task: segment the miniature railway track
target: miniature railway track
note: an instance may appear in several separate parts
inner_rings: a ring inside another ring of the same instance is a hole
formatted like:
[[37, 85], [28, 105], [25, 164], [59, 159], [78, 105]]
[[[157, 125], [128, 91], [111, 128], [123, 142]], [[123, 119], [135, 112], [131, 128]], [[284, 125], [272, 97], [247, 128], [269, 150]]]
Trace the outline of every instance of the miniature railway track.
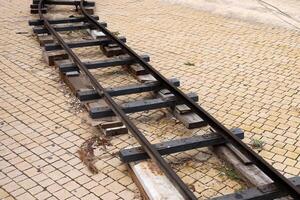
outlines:
[[[150, 158], [156, 163], [178, 190], [184, 199], [197, 199], [193, 193], [172, 169], [168, 163], [162, 157], [162, 155], [208, 146], [225, 143], [226, 142], [231, 144], [268, 176], [272, 179], [274, 183], [271, 188], [280, 188], [280, 192], [273, 192], [268, 191], [250, 199], [269, 199], [289, 195], [296, 199], [300, 199], [300, 191], [294, 182], [286, 178], [281, 174], [249, 147], [241, 141], [243, 134], [240, 129], [229, 130], [200, 106], [196, 102], [199, 98], [194, 94], [185, 94], [178, 88], [179, 84], [178, 80], [169, 80], [148, 63], [149, 57], [145, 55], [141, 56], [125, 44], [126, 38], [117, 36], [106, 28], [107, 24], [102, 22], [98, 22], [99, 17], [89, 14], [86, 8], [94, 6], [93, 2], [81, 0], [33, 0], [31, 7], [31, 12], [39, 15], [40, 19], [30, 21], [30, 25], [37, 26], [32, 30], [37, 34], [46, 34], [52, 36], [44, 45], [44, 50], [48, 53], [55, 52], [63, 50], [66, 54], [55, 57], [56, 60], [70, 58], [71, 63], [60, 63], [59, 68], [64, 77], [67, 75], [71, 77], [68, 81], [72, 81], [72, 77], [84, 73], [92, 87], [90, 90], [82, 91], [78, 91], [76, 94], [81, 101], [88, 100], [95, 100], [99, 99], [104, 100], [108, 106], [104, 107], [97, 107], [90, 110], [90, 114], [92, 118], [117, 117], [134, 136], [141, 146], [137, 148], [121, 150], [120, 155], [121, 159], [125, 162], [130, 162]], [[146, 110], [161, 108], [170, 108], [174, 109], [178, 105], [201, 118], [202, 122], [197, 124], [196, 127], [208, 124], [216, 134], [206, 137], [200, 136], [157, 144], [151, 144], [133, 122], [129, 118], [126, 113], [138, 112]], [[150, 74], [153, 78], [152, 82], [115, 88], [105, 88], [101, 85], [90, 71], [92, 69], [131, 64], [136, 64], [143, 69], [139, 73]], [[101, 46], [101, 49], [110, 57], [114, 55], [123, 55], [102, 61], [83, 62], [71, 48], [87, 47], [85, 46]], [[73, 17], [61, 19], [49, 19], [44, 15], [47, 11], [47, 5], [71, 5], [76, 6], [76, 10], [80, 10], [82, 15], [78, 17]], [[160, 98], [132, 102], [120, 105], [111, 97], [115, 96], [139, 93], [149, 91], [165, 91]], [[70, 42], [66, 42], [59, 33], [65, 31], [73, 31], [89, 29], [96, 30], [101, 36], [93, 40]], [[247, 191], [240, 196], [236, 195], [224, 197], [220, 197], [220, 199], [246, 199]], [[70, 24], [75, 23], [82, 23], [79, 24], [61, 26], [66, 23]], [[50, 55], [47, 59], [51, 59]]]

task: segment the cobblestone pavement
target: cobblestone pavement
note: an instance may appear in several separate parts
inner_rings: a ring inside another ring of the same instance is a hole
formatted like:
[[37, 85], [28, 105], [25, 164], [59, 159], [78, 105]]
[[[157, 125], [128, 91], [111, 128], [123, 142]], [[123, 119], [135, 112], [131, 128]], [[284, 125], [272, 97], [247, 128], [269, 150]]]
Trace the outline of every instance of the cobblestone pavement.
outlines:
[[[129, 0], [96, 0], [97, 14], [108, 23], [110, 29], [119, 32], [127, 37], [128, 44], [141, 53], [148, 53], [151, 57], [151, 63], [166, 76], [180, 78], [183, 91], [193, 91], [198, 93], [200, 97], [199, 103], [228, 127], [241, 127], [247, 132], [244, 141], [255, 146], [263, 146], [259, 151], [260, 155], [288, 177], [300, 174], [300, 166], [299, 162], [300, 144], [298, 140], [300, 116], [300, 33], [296, 31], [259, 24], [255, 24], [217, 16], [176, 5], [172, 5], [154, 0], [135, 1]], [[139, 194], [125, 167], [115, 154], [120, 149], [137, 143], [130, 135], [117, 136], [111, 139], [111, 145], [106, 150], [102, 148], [96, 149], [100, 159], [95, 163], [100, 172], [95, 175], [91, 174], [78, 158], [77, 152], [81, 144], [99, 131], [86, 123], [68, 89], [60, 83], [57, 71], [47, 66], [43, 61], [40, 48], [27, 23], [32, 17], [29, 13], [30, 0], [1, 1], [0, 29], [0, 93], [0, 199], [140, 199]], [[208, 149], [201, 149], [167, 157], [174, 168], [200, 199], [233, 192], [244, 187], [242, 183], [230, 177], [220, 161]], [[161, 111], [152, 111], [148, 113], [130, 115], [151, 141], [156, 142], [172, 138], [202, 133], [206, 130], [195, 130], [189, 131]], [[106, 78], [99, 71], [98, 80], [120, 84], [125, 80], [132, 82], [119, 68], [105, 70]], [[86, 57], [87, 51], [80, 51], [81, 56]], [[192, 156], [191, 160], [185, 159]]]

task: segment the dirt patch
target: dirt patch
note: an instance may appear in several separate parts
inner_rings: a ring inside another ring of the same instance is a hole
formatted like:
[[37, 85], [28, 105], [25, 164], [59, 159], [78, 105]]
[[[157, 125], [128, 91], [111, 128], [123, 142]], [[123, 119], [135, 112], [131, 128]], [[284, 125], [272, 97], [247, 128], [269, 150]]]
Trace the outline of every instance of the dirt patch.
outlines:
[[94, 151], [96, 148], [102, 146], [100, 147], [106, 148], [106, 146], [111, 145], [109, 141], [106, 139], [95, 136], [87, 140], [83, 143], [78, 151], [77, 151], [79, 155], [80, 160], [86, 165], [88, 169], [91, 173], [96, 174], [98, 173], [98, 169], [97, 168], [94, 164], [96, 162], [97, 158], [95, 155]]

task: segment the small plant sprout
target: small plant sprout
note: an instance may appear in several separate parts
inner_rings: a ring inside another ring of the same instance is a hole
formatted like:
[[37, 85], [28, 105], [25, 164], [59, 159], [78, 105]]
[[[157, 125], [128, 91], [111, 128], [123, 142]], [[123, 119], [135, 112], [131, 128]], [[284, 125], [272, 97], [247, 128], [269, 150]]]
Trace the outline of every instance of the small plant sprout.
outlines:
[[116, 36], [120, 35], [120, 32], [117, 31], [112, 33]]
[[262, 149], [264, 145], [264, 141], [263, 141], [259, 139], [253, 139], [251, 143], [251, 146], [256, 149]]
[[241, 178], [237, 172], [232, 168], [225, 166], [220, 170], [229, 178], [229, 179], [239, 181], [237, 180], [241, 180]]
[[195, 66], [195, 64], [190, 62], [185, 62], [184, 65], [191, 66]]

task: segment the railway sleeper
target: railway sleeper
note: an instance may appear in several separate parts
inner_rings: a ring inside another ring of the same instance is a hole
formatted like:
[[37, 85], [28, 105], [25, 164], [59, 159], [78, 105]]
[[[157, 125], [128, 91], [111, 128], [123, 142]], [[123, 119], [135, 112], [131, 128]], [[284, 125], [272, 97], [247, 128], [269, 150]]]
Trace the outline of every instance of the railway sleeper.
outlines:
[[127, 67], [128, 70], [129, 68], [129, 72], [133, 74], [133, 75], [137, 77], [141, 75], [146, 75], [150, 73], [146, 70], [146, 69], [139, 65], [134, 65], [128, 66], [127, 64], [126, 68]]
[[[81, 74], [75, 71], [77, 73], [69, 72], [65, 74], [61, 73], [62, 78], [65, 83], [70, 87], [71, 91], [75, 94], [77, 93], [77, 98], [80, 94], [85, 96], [85, 100], [89, 100], [82, 102], [89, 111], [92, 107], [107, 106], [103, 99], [98, 99], [99, 95], [94, 91], [92, 86], [88, 79], [87, 79]], [[115, 116], [106, 117], [99, 119], [89, 119], [90, 124], [94, 126], [98, 126], [102, 131], [105, 135], [110, 136], [122, 134], [126, 134], [128, 131], [126, 127], [122, 123], [122, 125], [118, 124], [120, 123], [119, 119]], [[157, 90], [161, 89], [163, 87], [157, 82], [153, 82], [151, 83], [142, 84], [136, 85], [130, 85], [121, 87], [111, 88], [107, 88], [107, 90], [112, 96], [116, 96], [150, 91]], [[169, 80], [176, 86], [180, 86], [180, 82], [175, 78]], [[63, 60], [61, 61], [55, 61], [58, 62], [65, 62], [68, 60]], [[81, 102], [84, 99], [80, 98]], [[68, 73], [72, 73], [69, 76]], [[110, 126], [108, 128], [107, 124]]]
[[[93, 119], [89, 117], [87, 121], [94, 126], [96, 126], [107, 136], [113, 136], [117, 135], [124, 134], [128, 133], [128, 130], [126, 126], [121, 122], [117, 116], [109, 116], [111, 117], [106, 117], [99, 119]], [[92, 107], [107, 106], [107, 104], [104, 99], [99, 99], [99, 100], [91, 102], [84, 103], [85, 108], [89, 111]]]
[[[120, 47], [116, 44], [112, 44], [114, 43], [110, 44], [100, 45], [100, 49], [105, 56], [110, 57], [122, 55], [126, 54], [126, 52]], [[92, 38], [97, 39], [102, 38], [107, 36], [99, 30], [88, 30]], [[116, 34], [115, 32], [114, 34]]]
[[156, 81], [156, 80], [151, 74], [148, 74], [144, 75], [139, 75], [135, 77], [139, 80], [139, 81], [143, 83], [146, 82]]
[[[132, 102], [125, 103], [121, 105], [122, 108], [125, 113], [131, 113], [145, 111], [156, 109], [163, 108], [171, 107], [176, 105], [181, 104], [181, 101], [174, 96], [163, 99], [164, 98], [160, 98], [140, 100], [139, 100]], [[96, 118], [100, 118], [104, 117], [113, 116], [115, 115], [111, 109], [112, 108], [106, 107], [92, 107], [89, 112], [91, 117], [91, 118], [95, 119]], [[189, 93], [187, 94], [194, 102], [198, 101], [198, 95], [194, 93]]]
[[116, 44], [110, 44], [106, 45], [101, 45], [100, 48], [104, 55], [108, 57], [110, 57], [122, 55], [126, 53], [127, 52], [123, 51], [123, 49]]
[[[58, 32], [71, 31], [87, 29], [92, 29], [94, 26], [88, 23], [82, 23], [84, 24], [68, 25], [58, 25], [54, 26], [54, 29]], [[47, 34], [50, 32], [47, 29], [41, 26], [39, 27], [35, 27], [33, 28], [33, 32], [36, 34]]]
[[[113, 58], [97, 61], [84, 62], [85, 66], [89, 69], [95, 69], [109, 67], [125, 65], [131, 65], [137, 62], [132, 58], [130, 56], [126, 55], [127, 56], [121, 56], [117, 58]], [[72, 71], [79, 71], [79, 69], [75, 64], [70, 62], [70, 63], [63, 64], [59, 65], [59, 70], [64, 73]], [[150, 57], [147, 55], [141, 55], [144, 61], [148, 62], [150, 61]]]
[[[62, 73], [61, 74], [62, 80], [69, 86], [74, 95], [76, 95], [80, 101], [90, 101], [100, 99], [100, 98], [99, 94], [95, 91], [90, 82], [85, 76], [80, 73], [76, 72], [78, 71], [72, 71], [74, 72]], [[107, 92], [112, 96], [117, 96], [133, 94], [152, 91], [157, 91], [163, 88], [162, 84], [161, 86], [156, 80], [156, 82], [152, 82], [141, 84], [134, 84], [130, 85], [111, 88], [106, 88]], [[175, 78], [171, 79], [168, 80], [175, 86], [178, 87], [180, 86], [180, 81]], [[55, 61], [58, 62], [66, 62], [66, 60], [61, 60], [63, 61]]]
[[[63, 77], [64, 82], [68, 85], [73, 93], [76, 94], [77, 98], [84, 103], [86, 101], [88, 105], [90, 101], [93, 101], [101, 99], [100, 98], [99, 94], [95, 91], [91, 85], [91, 84], [86, 78], [76, 71], [72, 71], [74, 72], [67, 72], [66, 74], [60, 73]], [[156, 82], [152, 82], [141, 84], [124, 86], [112, 88], [107, 88], [107, 92], [112, 96], [118, 96], [123, 95], [134, 94], [143, 92], [156, 91], [157, 91], [163, 88], [162, 87], [156, 80]], [[172, 83], [179, 88], [180, 84], [179, 79], [173, 78], [169, 80]], [[95, 105], [93, 106], [89, 105], [88, 110], [89, 110], [94, 107], [99, 107], [99, 105]], [[55, 61], [58, 62], [66, 62], [66, 60], [61, 60], [63, 61]], [[100, 119], [103, 121], [103, 118]], [[190, 124], [192, 124], [191, 121]]]
[[[31, 14], [38, 14], [39, 12], [38, 8], [31, 8], [30, 11]], [[46, 14], [48, 10], [47, 6], [44, 6], [41, 10], [42, 13], [45, 14]]]
[[[247, 189], [235, 192], [235, 193], [225, 195], [218, 197], [212, 198], [212, 200], [252, 200], [256, 199], [257, 200], [262, 199], [260, 200], [269, 199], [275, 199], [287, 196], [288, 195], [287, 191], [281, 188], [277, 187], [274, 183], [270, 183], [270, 184], [263, 185], [256, 187], [254, 187]], [[300, 177], [299, 176], [295, 177], [289, 178], [290, 181], [299, 188], [300, 188]]]
[[[90, 83], [88, 79], [87, 79], [81, 74], [75, 71], [77, 73], [69, 72], [65, 74], [61, 73], [63, 77], [64, 82], [69, 86], [71, 90], [79, 99], [83, 103], [88, 105], [87, 108], [89, 110], [94, 107], [99, 107], [99, 104], [94, 104], [96, 103], [89, 104], [91, 101], [100, 100], [98, 93], [94, 90]], [[125, 86], [112, 88], [107, 88], [108, 93], [112, 96], [118, 96], [123, 95], [134, 94], [142, 92], [155, 91], [162, 89], [162, 86], [157, 82], [151, 82], [142, 84]], [[127, 133], [122, 127], [114, 127], [108, 130], [101, 128], [106, 135], [111, 135], [122, 134]], [[180, 81], [175, 78], [168, 80], [176, 86], [180, 86]], [[101, 123], [99, 123], [99, 127], [104, 120], [109, 121], [115, 121], [108, 118], [101, 118]], [[67, 60], [63, 60], [61, 61], [55, 61], [58, 62], [67, 62]], [[97, 120], [93, 124], [97, 124]], [[117, 118], [114, 119], [117, 121]], [[192, 124], [192, 122], [189, 123]]]
[[124, 124], [123, 126], [117, 127], [115, 127], [103, 129], [103, 133], [107, 136], [114, 136], [123, 134], [127, 134], [128, 132], [128, 130], [126, 126]]
[[[45, 46], [43, 45], [53, 43], [55, 42], [52, 36], [53, 35], [39, 34], [38, 33], [37, 37], [40, 44], [40, 46]], [[102, 35], [102, 37], [99, 37], [97, 36], [93, 39], [97, 39], [104, 38], [106, 37]], [[93, 33], [93, 32], [97, 30], [91, 30], [89, 29], [87, 30]]]
[[103, 32], [96, 29], [91, 29], [93, 30], [89, 29], [86, 31], [90, 34], [93, 39], [97, 39], [102, 38], [107, 36], [103, 33]]
[[[161, 155], [167, 155], [184, 151], [200, 148], [223, 144], [227, 141], [221, 136], [217, 133], [209, 133], [209, 134], [194, 136], [186, 138], [177, 139], [164, 142], [155, 144], [153, 144], [154, 148], [156, 148]], [[140, 146], [132, 148], [120, 150], [119, 155], [120, 159], [125, 163], [149, 159], [149, 155], [145, 152], [141, 146]], [[244, 137], [244, 131], [239, 128], [235, 128], [231, 130], [238, 138], [243, 139]]]
[[50, 66], [51, 66], [55, 65], [55, 61], [68, 59], [69, 57], [65, 50], [50, 51], [50, 52], [44, 50], [44, 47], [42, 50], [43, 57], [46, 63]]
[[[38, 4], [31, 4], [30, 7], [32, 9], [38, 9]], [[42, 8], [48, 7], [46, 5], [42, 5]]]
[[[183, 104], [179, 105], [178, 105], [171, 107], [168, 108], [168, 109], [175, 117], [176, 118], [183, 123], [186, 128], [190, 129], [202, 127], [207, 125], [207, 122], [205, 121], [199, 116], [193, 112], [191, 110], [189, 107]], [[165, 89], [163, 89], [158, 92], [155, 95], [161, 98], [166, 98], [171, 96], [174, 94], [171, 94], [169, 90]]]
[[92, 90], [93, 88], [92, 84], [91, 83], [85, 76], [81, 74], [76, 71], [66, 74], [64, 74], [60, 73], [61, 77], [62, 80], [67, 84], [74, 95], [76, 95], [78, 91], [83, 90], [81, 89], [88, 90]]
[[[183, 123], [186, 128], [190, 129], [202, 127], [207, 125], [207, 122], [206, 122], [198, 115], [193, 112], [191, 112], [190, 108], [185, 105], [177, 105], [174, 107], [169, 107], [168, 109], [174, 116], [176, 118], [181, 122]], [[157, 80], [150, 74], [149, 74], [147, 70], [139, 65], [125, 65], [126, 69], [141, 82], [151, 82]], [[165, 98], [167, 94], [171, 95], [170, 94], [168, 90], [163, 90], [158, 93], [154, 93], [154, 95], [158, 95], [160, 97]]]
[[[105, 56], [110, 57], [122, 55], [126, 54], [126, 52], [116, 44], [107, 44], [105, 45], [100, 45], [100, 49]], [[99, 30], [88, 30], [92, 38], [97, 39], [102, 38], [107, 36]]]
[[[57, 24], [74, 23], [83, 22], [87, 22], [87, 21], [86, 17], [82, 16], [71, 16], [67, 18], [62, 18], [50, 19], [49, 22], [51, 24]], [[43, 24], [43, 20], [41, 19], [36, 19], [32, 20], [29, 20], [29, 25], [32, 26], [42, 26]], [[91, 16], [96, 20], [99, 20], [99, 16], [93, 15], [95, 16]], [[102, 25], [106, 27], [107, 27], [107, 23], [103, 22], [102, 21]]]
[[41, 47], [43, 47], [45, 44], [54, 43], [54, 40], [52, 36], [50, 35], [37, 35], [38, 40]]
[[[80, 3], [80, 0], [70, 0], [72, 1], [68, 0], [45, 0], [44, 2], [45, 4], [54, 5], [72, 5], [76, 6], [77, 4], [77, 7]], [[95, 6], [95, 2], [89, 1], [84, 1], [84, 6]], [[40, 0], [33, 0], [32, 3], [35, 4], [39, 4]]]
[[[87, 40], [79, 41], [67, 42], [67, 44], [69, 47], [70, 48], [90, 47], [92, 46], [107, 45], [115, 42], [112, 41], [112, 40], [106, 37], [105, 38], [101, 38], [94, 40]], [[61, 50], [62, 48], [62, 46], [60, 44], [56, 43], [52, 43], [50, 44], [45, 44], [45, 50], [48, 51]], [[124, 42], [126, 42], [126, 38], [122, 36], [120, 36], [119, 39]]]
[[[96, 29], [87, 29], [87, 31], [93, 39], [99, 39], [108, 37], [103, 33], [103, 32]], [[116, 32], [112, 32], [116, 34], [118, 33]]]
[[132, 74], [135, 78], [141, 82], [149, 82], [157, 80], [143, 67], [142, 66], [133, 64], [134, 65], [124, 65], [125, 69], [129, 71], [128, 72]]
[[[68, 85], [73, 93], [73, 94], [77, 96], [79, 100], [84, 101], [90, 101], [100, 99], [100, 98], [99, 94], [95, 91], [90, 82], [85, 76], [80, 73], [76, 71], [71, 71], [73, 72], [61, 73], [60, 72], [62, 80]], [[107, 92], [112, 96], [117, 96], [133, 94], [152, 91], [157, 91], [163, 88], [163, 86], [156, 81], [152, 82], [140, 84], [134, 84], [130, 85], [111, 88], [106, 88]], [[178, 87], [180, 86], [180, 81], [175, 78], [171, 79], [168, 80], [175, 86]], [[55, 63], [59, 62], [61, 63], [66, 62], [66, 60], [62, 60], [60, 61], [55, 61]]]
[[[156, 81], [157, 82], [153, 82], [142, 84], [137, 84], [125, 86], [118, 87], [112, 88], [107, 88], [106, 91], [112, 96], [119, 96], [124, 95], [135, 94], [144, 92], [155, 91], [161, 90], [163, 86]], [[82, 89], [84, 90], [79, 90], [76, 95], [80, 101], [88, 101], [93, 100], [100, 99], [100, 97], [98, 93], [93, 89]], [[177, 78], [173, 78], [169, 80], [173, 85], [177, 87], [180, 86], [180, 82]]]
[[[94, 13], [94, 8], [95, 10], [94, 6], [85, 6], [84, 8], [86, 12], [90, 15], [93, 15]], [[81, 9], [77, 9], [76, 7], [76, 11], [77, 10], [79, 14], [83, 14]]]
[[[88, 123], [99, 128], [106, 136], [110, 136], [129, 133], [128, 132], [128, 130], [119, 119], [115, 116], [107, 117], [99, 119], [91, 119], [87, 113], [86, 118]], [[89, 80], [84, 76], [78, 72], [76, 71], [72, 71], [74, 72], [69, 72], [67, 73], [68, 74], [60, 73], [62, 79], [69, 87], [71, 91], [75, 94], [80, 90], [84, 88], [85, 89], [93, 89], [93, 88]], [[85, 102], [83, 103], [84, 107], [88, 110], [92, 107], [107, 106], [106, 102], [102, 99], [98, 99], [98, 100], [90, 102]], [[62, 60], [60, 61], [55, 61], [58, 62], [65, 62], [68, 60]]]

